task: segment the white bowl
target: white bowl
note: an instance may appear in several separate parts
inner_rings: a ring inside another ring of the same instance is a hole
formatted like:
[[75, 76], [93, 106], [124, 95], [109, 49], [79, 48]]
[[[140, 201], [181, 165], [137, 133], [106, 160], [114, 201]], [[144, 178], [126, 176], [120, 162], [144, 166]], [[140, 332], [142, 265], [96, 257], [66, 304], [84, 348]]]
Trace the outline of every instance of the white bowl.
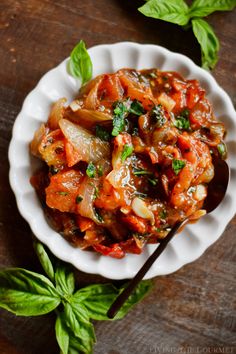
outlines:
[[[157, 68], [164, 70], [176, 71], [188, 79], [199, 79], [201, 86], [207, 91], [207, 96], [212, 104], [215, 114], [225, 125], [228, 133], [226, 139], [228, 150], [228, 161], [231, 171], [231, 178], [225, 198], [218, 208], [212, 214], [204, 216], [197, 224], [187, 226], [184, 231], [173, 239], [160, 257], [148, 272], [146, 278], [172, 273], [184, 265], [195, 260], [213, 243], [219, 238], [228, 223], [235, 214], [236, 207], [236, 115], [230, 98], [209, 73], [197, 66], [186, 56], [172, 52], [162, 47], [154, 45], [144, 45], [128, 42], [123, 42], [110, 45], [101, 45], [88, 49], [93, 63], [93, 76], [108, 72], [114, 72], [121, 68], [126, 67], [138, 69]], [[41, 123], [47, 120], [52, 103], [61, 97], [66, 97], [70, 102], [76, 95], [79, 88], [79, 83], [67, 73], [66, 66], [68, 59], [65, 59], [61, 64], [44, 75], [35, 88], [26, 98], [21, 111], [16, 119], [13, 130], [13, 134], [9, 149], [10, 171], [10, 184], [15, 194], [18, 207], [21, 214], [28, 222], [33, 232], [58, 258], [71, 263], [78, 269], [88, 273], [96, 273], [108, 278], [117, 279], [132, 278], [157, 246], [148, 244], [141, 255], [127, 254], [125, 258], [119, 259], [110, 258], [91, 251], [83, 251], [70, 245], [64, 238], [50, 227], [45, 218], [44, 213], [36, 194], [29, 181], [36, 165], [36, 160], [30, 157], [28, 146], [33, 137], [35, 131]]]

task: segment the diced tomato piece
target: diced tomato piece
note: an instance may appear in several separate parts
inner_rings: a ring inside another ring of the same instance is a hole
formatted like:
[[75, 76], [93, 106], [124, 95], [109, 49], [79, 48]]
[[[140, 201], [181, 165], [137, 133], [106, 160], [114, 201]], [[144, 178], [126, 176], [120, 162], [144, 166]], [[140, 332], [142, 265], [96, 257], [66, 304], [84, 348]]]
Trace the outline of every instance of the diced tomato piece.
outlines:
[[65, 140], [65, 150], [67, 163], [68, 167], [72, 167], [73, 166], [81, 160], [81, 154], [77, 151], [76, 151], [71, 143], [67, 140]]
[[132, 80], [127, 76], [125, 75], [121, 75], [120, 78], [121, 83], [125, 91], [127, 97], [129, 97], [133, 100], [135, 99], [142, 103], [144, 109], [149, 110], [153, 105], [158, 103], [154, 97], [153, 97], [151, 89], [148, 87], [143, 87], [139, 84]]
[[180, 91], [185, 92], [186, 90], [187, 85], [186, 81], [182, 81], [185, 80], [181, 77], [177, 77], [179, 76], [175, 77], [175, 75], [172, 79], [171, 84], [174, 89], [178, 92]]
[[200, 89], [199, 82], [196, 80], [191, 80], [189, 82], [186, 94], [186, 103], [188, 108], [191, 109], [193, 108], [203, 95], [205, 92], [201, 87]]
[[98, 91], [98, 98], [99, 98], [102, 105], [107, 106], [111, 106], [113, 102], [117, 101], [121, 99], [123, 94], [123, 90], [118, 76], [114, 74], [112, 75], [104, 75], [104, 76], [99, 86]]
[[126, 241], [120, 243], [120, 245], [125, 252], [130, 253], [137, 254], [141, 254], [142, 252], [142, 248], [138, 247], [138, 246], [134, 239], [133, 238]]
[[213, 119], [212, 108], [209, 102], [206, 98], [199, 100], [197, 103], [190, 112], [190, 122], [194, 129], [197, 129], [203, 127], [207, 127], [209, 126], [212, 119]]
[[94, 222], [90, 219], [84, 217], [80, 215], [77, 215], [76, 218], [76, 223], [79, 227], [81, 231], [82, 232], [83, 232], [91, 228], [94, 224]]
[[138, 216], [130, 214], [126, 215], [122, 215], [121, 220], [122, 218], [122, 222], [124, 222], [127, 226], [128, 228], [134, 232], [139, 232], [137, 233], [144, 234], [147, 230], [147, 224], [146, 224], [144, 219]]
[[99, 193], [94, 203], [96, 207], [100, 208], [104, 208], [106, 210], [113, 210], [121, 206], [122, 205], [122, 201], [120, 195], [107, 180], [104, 180], [102, 189], [100, 189]]
[[70, 170], [65, 172], [59, 172], [55, 175], [51, 176], [50, 183], [46, 190], [46, 202], [49, 207], [57, 209], [63, 212], [76, 212], [76, 199], [79, 187], [83, 176], [82, 172], [74, 170]]
[[118, 243], [117, 243], [110, 246], [105, 246], [100, 244], [94, 245], [93, 246], [94, 250], [106, 256], [110, 256], [114, 258], [118, 258], [119, 259], [124, 257], [125, 256], [125, 252], [124, 251]]
[[148, 153], [151, 160], [152, 164], [158, 163], [159, 161], [159, 156], [157, 152], [154, 148], [155, 147], [148, 148], [148, 151], [149, 149]]
[[173, 112], [178, 112], [182, 110], [183, 110], [184, 107], [186, 107], [186, 97], [184, 92], [183, 91], [180, 91], [176, 92], [170, 95], [172, 99], [176, 102], [176, 105], [174, 107]]
[[62, 165], [66, 164], [65, 147], [64, 143], [65, 143], [64, 137], [60, 129], [57, 129], [48, 134], [44, 136], [40, 145], [39, 146], [39, 151], [42, 156], [43, 159], [49, 166], [54, 165], [52, 166]]

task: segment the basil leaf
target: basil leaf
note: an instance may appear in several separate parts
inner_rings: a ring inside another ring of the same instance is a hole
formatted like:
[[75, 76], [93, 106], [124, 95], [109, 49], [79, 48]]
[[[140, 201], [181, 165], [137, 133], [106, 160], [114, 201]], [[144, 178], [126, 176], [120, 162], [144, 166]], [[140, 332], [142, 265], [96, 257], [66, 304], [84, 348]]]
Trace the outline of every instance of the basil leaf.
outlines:
[[[110, 320], [107, 316], [107, 312], [110, 307], [116, 298], [123, 289], [124, 288], [118, 289], [111, 284], [100, 284], [96, 285], [92, 285], [82, 289], [76, 292], [73, 297], [77, 299], [78, 307], [79, 303], [83, 302], [83, 305], [86, 307], [89, 317], [96, 320]], [[142, 281], [137, 287], [133, 293], [126, 302], [115, 317], [114, 319], [120, 319], [124, 317], [131, 308], [134, 305], [142, 299], [147, 293], [151, 287], [151, 281]]]
[[189, 20], [189, 14], [188, 16], [189, 9], [186, 3], [182, 0], [149, 0], [148, 2], [138, 9], [141, 13], [148, 17], [156, 18], [157, 19], [162, 20], [173, 23], [183, 26], [187, 24]]
[[145, 111], [142, 105], [142, 103], [135, 99], [131, 104], [129, 110], [129, 112], [138, 116], [141, 116]]
[[86, 310], [84, 306], [81, 304], [77, 307], [76, 302], [73, 303], [66, 303], [65, 306], [65, 317], [67, 325], [73, 333], [74, 336], [79, 339], [82, 344], [86, 349], [87, 351], [91, 351], [92, 349], [93, 343], [94, 343], [96, 339], [93, 326], [89, 321], [89, 318]]
[[234, 0], [195, 0], [192, 4], [190, 8], [190, 16], [193, 17], [204, 17], [216, 11], [228, 11], [233, 10], [236, 5], [236, 1]]
[[81, 340], [82, 339], [75, 337], [71, 332], [70, 336], [69, 349], [68, 354], [78, 354], [78, 352], [81, 352], [87, 354], [91, 354], [93, 353], [92, 346], [90, 345], [88, 346], [85, 341]]
[[163, 126], [166, 123], [167, 119], [166, 119], [164, 111], [161, 104], [157, 105], [155, 105], [152, 109], [150, 113], [152, 119], [157, 128], [159, 128]]
[[127, 114], [128, 110], [124, 103], [119, 101], [114, 104], [114, 111], [113, 109], [114, 114], [113, 121], [113, 125], [112, 136], [116, 136], [125, 129], [125, 117]]
[[56, 289], [60, 292], [61, 292], [63, 296], [66, 295], [72, 295], [74, 291], [75, 285], [75, 281], [73, 272], [71, 271], [69, 266], [68, 266], [63, 263], [59, 263], [59, 266], [57, 266], [56, 273], [55, 272]]
[[86, 172], [87, 176], [91, 178], [94, 178], [96, 174], [96, 169], [95, 165], [91, 162], [90, 162], [87, 167]]
[[[151, 289], [152, 287], [152, 281], [150, 280], [145, 280], [139, 283], [139, 284], [133, 292], [129, 297], [125, 303], [121, 308], [117, 314], [114, 319], [117, 320], [117, 319], [121, 319], [129, 312], [132, 307], [143, 299]], [[123, 289], [125, 286], [122, 288], [121, 288], [119, 292], [123, 291]]]
[[109, 141], [110, 139], [110, 135], [108, 131], [104, 128], [102, 126], [96, 125], [95, 132], [96, 136], [100, 138], [101, 140], [105, 141]]
[[57, 317], [55, 325], [55, 329], [56, 337], [58, 344], [62, 352], [62, 354], [68, 354], [69, 345], [69, 341], [70, 337], [68, 331], [64, 318], [63, 313], [60, 313]]
[[162, 210], [161, 210], [159, 214], [161, 220], [162, 218], [163, 220], [166, 219], [167, 215], [168, 215], [166, 210], [164, 209]]
[[58, 293], [49, 279], [42, 275], [19, 268], [11, 268], [1, 271], [0, 272], [0, 307], [1, 307], [17, 315], [26, 316], [33, 316], [45, 314], [52, 311], [60, 304], [61, 300]]
[[126, 144], [125, 143], [123, 150], [121, 154], [121, 160], [123, 163], [126, 159], [128, 157], [132, 154], [133, 150], [133, 146]]
[[202, 66], [206, 69], [211, 69], [214, 67], [218, 60], [219, 42], [211, 26], [205, 21], [201, 19], [193, 19], [192, 22], [192, 26], [194, 34], [200, 44], [202, 57]]
[[190, 125], [189, 116], [190, 113], [188, 109], [184, 109], [176, 118], [174, 122], [174, 125], [179, 129], [184, 130], [188, 130], [190, 129]]
[[92, 75], [92, 72], [93, 68], [91, 59], [86, 49], [84, 41], [81, 40], [75, 47], [72, 51], [70, 55], [70, 58], [68, 64], [68, 68], [69, 72], [73, 77], [81, 79], [82, 83], [82, 85], [84, 84], [91, 79]]
[[77, 195], [76, 198], [76, 204], [79, 204], [83, 199], [84, 198], [79, 195]]
[[156, 186], [158, 183], [158, 179], [156, 178], [148, 178], [149, 183], [153, 186]]
[[135, 176], [144, 175], [153, 175], [153, 173], [149, 171], [143, 169], [139, 169], [134, 167], [133, 169], [133, 173]]
[[222, 159], [226, 159], [227, 157], [227, 148], [225, 143], [223, 142], [222, 142], [218, 144], [217, 147], [219, 153]]
[[98, 284], [94, 285], [91, 285], [81, 289], [73, 295], [74, 301], [76, 301], [78, 307], [82, 302], [85, 307], [87, 311], [89, 317], [96, 320], [110, 320], [107, 316], [107, 312], [111, 304], [112, 304], [119, 293], [119, 290], [111, 284]]
[[86, 340], [84, 343], [80, 338], [76, 337], [72, 330], [67, 326], [65, 318], [65, 313], [60, 313], [57, 318], [55, 328], [57, 341], [62, 352], [62, 354], [78, 354], [78, 352], [86, 353], [92, 353], [92, 349], [91, 345], [87, 346]]
[[113, 125], [112, 136], [118, 136], [120, 132], [122, 132], [124, 130], [125, 126], [125, 122], [124, 117], [119, 116], [115, 116], [113, 119]]
[[49, 257], [46, 252], [42, 243], [38, 242], [39, 241], [34, 241], [33, 244], [35, 251], [42, 266], [45, 272], [52, 282], [53, 280], [54, 282], [54, 271], [53, 266]]
[[185, 167], [186, 163], [185, 161], [176, 159], [173, 159], [172, 162], [172, 168], [175, 174], [178, 175], [183, 168]]
[[127, 106], [122, 102], [119, 101], [115, 103], [114, 106], [114, 113], [115, 115], [124, 116], [125, 114], [128, 110]]

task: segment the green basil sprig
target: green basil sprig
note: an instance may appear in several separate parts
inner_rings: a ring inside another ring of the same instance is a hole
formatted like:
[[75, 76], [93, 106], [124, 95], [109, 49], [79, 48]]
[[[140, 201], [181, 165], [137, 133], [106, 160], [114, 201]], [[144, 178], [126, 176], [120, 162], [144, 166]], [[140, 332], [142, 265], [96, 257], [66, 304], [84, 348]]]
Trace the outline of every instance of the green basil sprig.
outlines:
[[218, 60], [218, 52], [220, 47], [218, 38], [216, 36], [212, 28], [205, 20], [198, 18], [192, 20], [192, 28], [195, 35], [201, 47], [202, 65], [205, 69], [212, 68], [215, 66]]
[[76, 78], [80, 78], [82, 85], [83, 85], [91, 79], [92, 75], [93, 67], [91, 59], [86, 49], [85, 43], [82, 39], [74, 48], [70, 54], [70, 58], [68, 64], [68, 70], [71, 75]]
[[148, 0], [143, 6], [138, 9], [145, 16], [173, 23], [182, 26], [188, 26], [191, 21], [193, 31], [201, 47], [202, 61], [202, 66], [206, 69], [213, 69], [218, 60], [219, 42], [211, 26], [206, 21], [201, 19], [202, 18], [216, 11], [231, 11], [236, 5], [236, 0], [194, 0], [190, 7], [186, 4], [184, 0]]
[[[48, 278], [43, 275], [23, 269], [17, 268], [7, 269], [0, 271], [0, 307], [1, 307], [17, 315], [26, 316], [35, 316], [45, 314], [55, 310], [57, 316], [55, 326], [56, 338], [62, 354], [75, 354], [81, 352], [87, 354], [92, 353], [93, 345], [96, 340], [94, 329], [91, 319], [96, 320], [110, 320], [107, 316], [107, 312], [111, 305], [122, 290], [117, 288], [111, 284], [101, 284], [91, 285], [75, 291], [75, 282], [74, 275], [70, 266], [57, 260], [54, 265], [50, 259], [42, 244], [38, 242], [34, 242], [34, 247], [43, 268]], [[142, 281], [123, 306], [114, 319], [120, 319], [124, 317], [130, 309], [144, 297], [151, 288], [151, 281]]]
[[27, 316], [35, 316], [45, 314], [55, 309], [60, 303], [61, 299], [59, 294], [50, 280], [44, 276], [24, 269], [16, 268], [11, 268], [1, 271], [0, 272], [0, 306], [16, 315]]

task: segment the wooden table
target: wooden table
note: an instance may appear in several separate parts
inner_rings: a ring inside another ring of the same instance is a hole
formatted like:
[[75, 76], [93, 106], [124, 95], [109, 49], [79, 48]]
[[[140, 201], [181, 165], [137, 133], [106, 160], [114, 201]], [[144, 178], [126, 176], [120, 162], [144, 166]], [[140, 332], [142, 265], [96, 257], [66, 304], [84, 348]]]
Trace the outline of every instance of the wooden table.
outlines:
[[[93, 0], [82, 1], [78, 0], [0, 0], [0, 37], [1, 41], [0, 54], [0, 225], [0, 267], [19, 266], [34, 270], [41, 270], [32, 248], [30, 228], [19, 214], [8, 180], [8, 172], [9, 166], [7, 156], [12, 126], [27, 93], [32, 90], [42, 75], [66, 57], [79, 39], [84, 39], [89, 47], [93, 45], [127, 40], [148, 43], [160, 44], [170, 49], [187, 55], [199, 64], [200, 60], [199, 47], [191, 31], [185, 32], [177, 26], [146, 18], [137, 12], [137, 8], [143, 1]], [[236, 321], [234, 302], [235, 298], [236, 217], [228, 226], [222, 237], [195, 262], [184, 267], [174, 274], [155, 278], [155, 287], [151, 294], [121, 321], [111, 322], [100, 322], [95, 324], [98, 341], [95, 350], [95, 354], [178, 353], [233, 353], [236, 343], [235, 327]], [[31, 318], [17, 318], [1, 309], [0, 314], [0, 353], [45, 354], [59, 353], [54, 337], [54, 315]], [[209, 17], [209, 21], [214, 27], [221, 41], [220, 60], [212, 74], [236, 103], [236, 51], [235, 47], [236, 27], [236, 11], [228, 13], [218, 13]], [[94, 276], [78, 273], [80, 284], [104, 280]]]

